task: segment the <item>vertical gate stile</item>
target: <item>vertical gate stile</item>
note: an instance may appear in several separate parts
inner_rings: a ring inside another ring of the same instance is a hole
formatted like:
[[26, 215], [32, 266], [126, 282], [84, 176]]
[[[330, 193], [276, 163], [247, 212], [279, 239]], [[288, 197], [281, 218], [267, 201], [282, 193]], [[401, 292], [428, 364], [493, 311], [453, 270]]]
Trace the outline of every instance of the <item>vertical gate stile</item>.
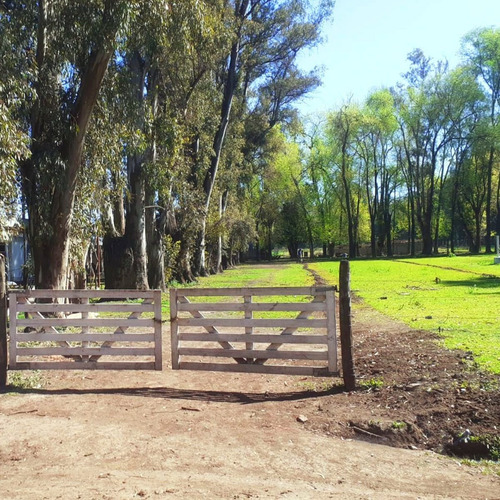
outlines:
[[17, 354], [16, 350], [17, 344], [17, 294], [13, 293], [9, 293], [9, 322], [10, 326], [9, 333], [10, 337], [9, 354], [9, 362], [8, 364], [10, 369], [16, 369], [17, 359]]
[[[245, 311], [245, 320], [250, 320], [254, 317], [252, 311], [248, 305], [252, 303], [252, 295], [244, 295]], [[251, 335], [253, 332], [253, 327], [248, 325], [245, 329], [245, 334]], [[245, 346], [247, 350], [253, 350], [253, 342], [246, 342]], [[250, 364], [254, 362], [254, 358], [247, 358], [247, 363]]]
[[179, 331], [178, 322], [178, 310], [177, 306], [178, 302], [178, 294], [176, 289], [172, 288], [170, 290], [170, 308], [171, 330], [171, 341], [172, 369], [176, 370], [179, 369], [179, 354], [178, 347], [179, 349], [178, 329]]
[[153, 292], [154, 300], [154, 348], [155, 370], [162, 370], [162, 320], [161, 322], [162, 295], [161, 290], [156, 290]]
[[[89, 305], [89, 297], [85, 297], [80, 299], [80, 303], [84, 305]], [[82, 334], [88, 334], [89, 332], [89, 327], [90, 326], [86, 325], [82, 327]], [[88, 310], [86, 311], [82, 311], [82, 319], [86, 319], [89, 318], [89, 314]], [[88, 362], [90, 358], [90, 356], [82, 356], [82, 361], [84, 362]], [[82, 341], [82, 347], [88, 347], [90, 342], [86, 341]]]
[[335, 305], [335, 292], [332, 290], [326, 292], [326, 304], [327, 326], [327, 338], [328, 360], [328, 370], [331, 374], [337, 371], [337, 351], [336, 328]]

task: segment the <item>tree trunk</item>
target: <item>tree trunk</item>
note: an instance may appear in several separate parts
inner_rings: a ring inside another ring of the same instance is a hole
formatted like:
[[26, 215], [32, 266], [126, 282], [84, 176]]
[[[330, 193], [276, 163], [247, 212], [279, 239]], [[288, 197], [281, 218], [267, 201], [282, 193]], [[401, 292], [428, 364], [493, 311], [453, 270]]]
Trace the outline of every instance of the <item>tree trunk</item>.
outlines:
[[[223, 240], [222, 227], [220, 227], [219, 230], [217, 250], [216, 267], [216, 272], [219, 273], [223, 271], [222, 259], [223, 255]], [[227, 209], [228, 197], [228, 192], [227, 190], [220, 195], [219, 204], [219, 224], [221, 225], [225, 213]]]
[[235, 40], [232, 46], [224, 87], [224, 93], [221, 108], [221, 115], [219, 125], [214, 137], [213, 150], [210, 166], [205, 176], [203, 184], [204, 194], [205, 195], [204, 206], [198, 239], [198, 247], [195, 254], [195, 272], [198, 276], [206, 274], [205, 264], [206, 228], [206, 221], [209, 212], [211, 197], [215, 183], [227, 130], [229, 124], [234, 95], [237, 87], [239, 78], [238, 69], [238, 65], [240, 57], [241, 31], [243, 21], [249, 4], [249, 0], [242, 0], [241, 4], [237, 7], [236, 16], [240, 24]]
[[149, 286], [154, 289], [166, 290], [165, 277], [165, 268], [164, 263], [165, 259], [163, 239], [165, 234], [166, 218], [166, 210], [161, 209], [157, 212], [152, 208], [148, 208], [146, 212], [146, 230], [147, 252], [148, 280]]
[[128, 244], [133, 258], [132, 265], [128, 270], [128, 278], [125, 284], [124, 288], [138, 289], [143, 290], [149, 288], [148, 281], [146, 244], [145, 217], [145, 181], [143, 171], [143, 163], [142, 159], [135, 156], [129, 159], [130, 185], [130, 200], [127, 209], [126, 221], [125, 240]]
[[181, 241], [179, 254], [178, 259], [178, 265], [177, 269], [176, 276], [179, 282], [183, 283], [190, 282], [194, 281], [194, 276], [191, 269], [190, 258], [190, 246], [187, 241], [183, 239]]
[[[124, 4], [120, 2], [106, 2], [103, 15], [102, 24], [107, 30], [102, 37], [103, 46], [89, 47], [89, 58], [76, 91], [77, 95], [72, 107], [68, 111], [69, 119], [65, 126], [65, 132], [62, 137], [54, 137], [51, 115], [60, 111], [54, 108], [52, 93], [58, 92], [49, 76], [51, 72], [50, 63], [46, 61], [47, 13], [46, 2], [40, 1], [36, 56], [39, 77], [36, 86], [38, 98], [33, 108], [31, 127], [31, 158], [21, 164], [23, 188], [30, 220], [28, 231], [34, 263], [36, 288], [66, 288], [68, 264], [69, 242], [77, 180], [80, 171], [83, 147], [91, 115], [96, 102], [109, 61], [114, 49], [106, 40], [112, 40], [121, 24], [122, 14], [120, 10]], [[56, 183], [42, 177], [46, 175], [48, 158], [54, 162], [61, 161], [63, 168], [55, 162], [52, 175], [57, 175]]]
[[430, 215], [426, 213], [425, 219], [420, 225], [421, 234], [422, 238], [422, 245], [423, 243], [422, 254], [425, 255], [432, 255], [433, 248], [432, 225], [431, 227]]
[[494, 161], [494, 155], [495, 151], [493, 147], [490, 150], [488, 162], [487, 181], [486, 206], [486, 226], [485, 249], [485, 253], [489, 254], [492, 253], [491, 222], [491, 212], [492, 190], [493, 165]]

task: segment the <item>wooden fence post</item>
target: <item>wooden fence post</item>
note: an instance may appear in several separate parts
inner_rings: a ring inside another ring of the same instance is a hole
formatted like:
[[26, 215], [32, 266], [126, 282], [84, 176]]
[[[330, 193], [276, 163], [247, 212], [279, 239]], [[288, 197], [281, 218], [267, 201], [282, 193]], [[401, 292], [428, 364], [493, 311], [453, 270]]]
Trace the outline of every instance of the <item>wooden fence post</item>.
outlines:
[[350, 266], [349, 261], [345, 260], [340, 262], [339, 280], [339, 302], [340, 324], [341, 349], [342, 357], [342, 368], [344, 384], [347, 391], [353, 391], [355, 388], [355, 380], [353, 356], [352, 341], [351, 310], [350, 279]]
[[6, 292], [7, 288], [5, 268], [5, 261], [4, 256], [0, 254], [0, 390], [5, 390], [7, 383], [7, 368], [8, 364], [7, 353], [7, 294]]

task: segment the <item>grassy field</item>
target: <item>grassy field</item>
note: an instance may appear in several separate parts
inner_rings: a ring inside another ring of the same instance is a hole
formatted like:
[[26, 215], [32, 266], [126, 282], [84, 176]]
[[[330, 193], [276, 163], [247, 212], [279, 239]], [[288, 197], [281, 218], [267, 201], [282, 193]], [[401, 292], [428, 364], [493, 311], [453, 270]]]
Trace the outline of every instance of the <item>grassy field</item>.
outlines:
[[[181, 288], [185, 287], [208, 288], [255, 287], [293, 287], [314, 286], [314, 277], [304, 269], [302, 265], [290, 263], [268, 264], [241, 265], [236, 268], [229, 269], [220, 274], [200, 278], [196, 284], [181, 285], [175, 284], [173, 286]], [[254, 313], [254, 318], [294, 317], [296, 313], [277, 313], [270, 312], [266, 313]], [[162, 313], [167, 318], [169, 314], [169, 299], [168, 294], [163, 296]], [[225, 297], [196, 297], [191, 301], [206, 301], [215, 302], [228, 299]], [[259, 298], [260, 302], [271, 302], [277, 299], [273, 295]], [[304, 296], [293, 297], [293, 302], [303, 302], [309, 300]]]
[[[400, 320], [414, 328], [430, 330], [441, 334], [446, 346], [472, 352], [480, 367], [500, 374], [500, 265], [493, 265], [493, 256], [468, 256], [464, 257], [442, 257], [395, 260], [368, 260], [351, 262], [351, 284], [353, 291], [369, 305], [393, 318]], [[338, 283], [338, 262], [324, 262], [309, 265], [331, 283]]]

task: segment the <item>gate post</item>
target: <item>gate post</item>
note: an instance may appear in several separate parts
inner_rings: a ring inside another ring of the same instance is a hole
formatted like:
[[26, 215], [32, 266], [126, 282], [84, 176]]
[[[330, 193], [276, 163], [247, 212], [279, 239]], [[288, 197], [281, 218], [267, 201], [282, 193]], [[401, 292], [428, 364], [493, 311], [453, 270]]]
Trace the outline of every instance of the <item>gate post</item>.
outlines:
[[0, 390], [5, 390], [7, 383], [7, 367], [8, 363], [7, 354], [7, 301], [6, 284], [5, 261], [4, 255], [0, 254]]
[[353, 391], [355, 388], [355, 379], [352, 346], [351, 304], [350, 285], [350, 263], [346, 260], [340, 261], [339, 278], [339, 300], [340, 328], [343, 378], [345, 387], [347, 391]]
[[170, 301], [170, 311], [171, 333], [171, 361], [173, 370], [179, 370], [179, 358], [178, 343], [179, 345], [178, 335], [179, 331], [177, 314], [177, 305], [178, 297], [176, 288], [171, 288], [169, 293]]

